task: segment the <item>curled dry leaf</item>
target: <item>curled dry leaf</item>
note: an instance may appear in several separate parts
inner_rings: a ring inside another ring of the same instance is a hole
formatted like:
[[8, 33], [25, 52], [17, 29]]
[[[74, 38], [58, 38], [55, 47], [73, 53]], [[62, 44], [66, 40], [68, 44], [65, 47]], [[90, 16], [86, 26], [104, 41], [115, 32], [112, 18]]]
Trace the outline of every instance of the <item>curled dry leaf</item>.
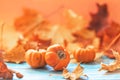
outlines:
[[104, 70], [110, 71], [114, 71], [118, 69], [120, 69], [120, 54], [117, 52], [113, 50], [112, 49], [113, 55], [114, 55], [116, 60], [112, 63], [108, 65], [107, 65], [103, 63], [101, 63], [101, 69], [100, 67], [99, 71]]
[[64, 69], [62, 74], [65, 79], [74, 80], [79, 79], [81, 75], [82, 77], [84, 68], [80, 66], [80, 62], [77, 66], [71, 73], [65, 68]]

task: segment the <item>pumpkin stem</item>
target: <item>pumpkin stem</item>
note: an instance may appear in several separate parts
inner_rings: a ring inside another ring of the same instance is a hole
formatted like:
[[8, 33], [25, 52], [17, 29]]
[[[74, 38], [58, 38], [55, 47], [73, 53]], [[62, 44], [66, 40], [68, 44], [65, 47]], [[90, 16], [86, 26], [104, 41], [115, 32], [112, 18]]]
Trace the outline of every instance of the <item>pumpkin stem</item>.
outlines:
[[57, 50], [57, 55], [58, 55], [60, 59], [64, 59], [66, 56], [64, 51], [63, 50], [59, 50], [58, 52]]

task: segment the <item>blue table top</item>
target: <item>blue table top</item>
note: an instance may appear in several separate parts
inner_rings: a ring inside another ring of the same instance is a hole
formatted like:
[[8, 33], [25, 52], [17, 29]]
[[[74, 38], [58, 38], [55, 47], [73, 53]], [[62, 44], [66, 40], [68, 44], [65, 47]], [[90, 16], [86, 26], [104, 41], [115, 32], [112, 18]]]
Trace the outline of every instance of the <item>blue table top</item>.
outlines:
[[[19, 79], [15, 76], [14, 75], [13, 80], [65, 80], [62, 75], [62, 71], [55, 71], [49, 66], [48, 65], [43, 68], [37, 69], [33, 69], [26, 63], [18, 64], [10, 63], [6, 63], [8, 67], [17, 71], [18, 71], [24, 75], [25, 76], [21, 79]], [[80, 77], [83, 79], [86, 80], [120, 80], [120, 70], [114, 71], [114, 72], [98, 71], [100, 67], [100, 63], [102, 62], [108, 64], [114, 60], [112, 59], [110, 59], [104, 56], [102, 58], [97, 61], [87, 64], [81, 64], [82, 67], [84, 67], [84, 75], [85, 73], [88, 77], [87, 79], [83, 77], [84, 78]], [[70, 63], [67, 68], [67, 69], [71, 71], [78, 65], [75, 63]]]

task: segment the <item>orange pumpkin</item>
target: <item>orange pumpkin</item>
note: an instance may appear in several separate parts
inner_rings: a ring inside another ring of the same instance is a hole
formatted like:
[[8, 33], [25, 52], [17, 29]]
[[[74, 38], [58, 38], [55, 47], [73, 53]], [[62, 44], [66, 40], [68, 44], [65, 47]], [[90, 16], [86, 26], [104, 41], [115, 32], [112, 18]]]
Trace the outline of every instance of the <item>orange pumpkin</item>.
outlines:
[[26, 61], [32, 68], [36, 68], [43, 67], [46, 65], [45, 58], [46, 50], [42, 49], [39, 50], [39, 51], [32, 49], [28, 49], [30, 50], [26, 51], [25, 56]]
[[87, 63], [90, 62], [94, 61], [95, 55], [96, 57], [95, 49], [93, 48], [78, 48], [78, 50], [77, 48], [73, 54], [74, 58], [79, 62]]
[[56, 44], [49, 46], [47, 49], [46, 55], [45, 56], [45, 60], [47, 64], [54, 68], [54, 70], [63, 70], [63, 68], [67, 67], [67, 66], [69, 63], [70, 59], [70, 55], [62, 46], [58, 44]]

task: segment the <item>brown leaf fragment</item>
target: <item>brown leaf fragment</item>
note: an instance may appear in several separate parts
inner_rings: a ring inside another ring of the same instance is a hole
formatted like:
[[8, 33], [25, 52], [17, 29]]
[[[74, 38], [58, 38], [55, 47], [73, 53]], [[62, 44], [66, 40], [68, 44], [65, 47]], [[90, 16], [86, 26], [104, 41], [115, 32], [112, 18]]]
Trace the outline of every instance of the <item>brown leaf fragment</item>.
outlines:
[[82, 74], [83, 76], [83, 72], [84, 68], [80, 66], [80, 62], [75, 69], [74, 68], [73, 72], [70, 73], [65, 67], [62, 74], [65, 79], [74, 80], [75, 80], [79, 79]]
[[104, 70], [110, 71], [114, 71], [118, 69], [120, 69], [120, 54], [117, 52], [113, 50], [112, 49], [113, 55], [114, 55], [116, 60], [113, 62], [107, 65], [103, 63], [101, 63], [101, 69], [100, 67], [99, 71]]

